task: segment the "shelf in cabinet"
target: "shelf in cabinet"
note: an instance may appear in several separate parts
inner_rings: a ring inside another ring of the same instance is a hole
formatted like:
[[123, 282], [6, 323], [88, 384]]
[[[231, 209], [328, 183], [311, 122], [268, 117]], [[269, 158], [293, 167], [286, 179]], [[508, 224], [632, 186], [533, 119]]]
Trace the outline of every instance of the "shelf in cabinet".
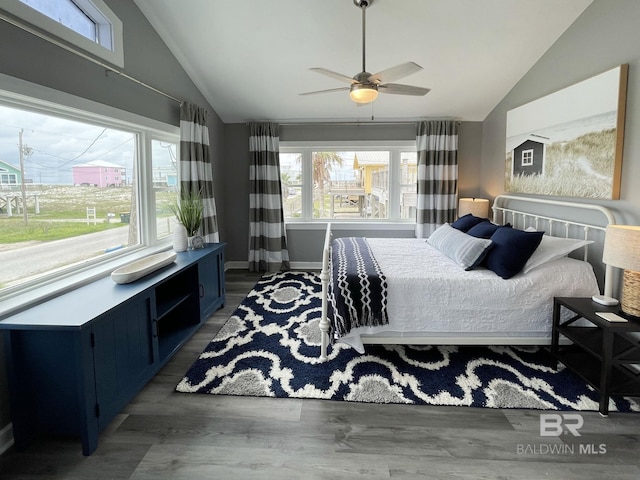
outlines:
[[159, 357], [161, 362], [168, 358], [183, 345], [200, 326], [199, 324], [185, 326], [180, 329], [175, 329], [162, 335], [158, 339], [158, 343]]
[[156, 308], [157, 320], [159, 321], [168, 315], [189, 300], [194, 298], [196, 296], [191, 293], [186, 293], [184, 295], [170, 299], [166, 299], [163, 301], [158, 303]]

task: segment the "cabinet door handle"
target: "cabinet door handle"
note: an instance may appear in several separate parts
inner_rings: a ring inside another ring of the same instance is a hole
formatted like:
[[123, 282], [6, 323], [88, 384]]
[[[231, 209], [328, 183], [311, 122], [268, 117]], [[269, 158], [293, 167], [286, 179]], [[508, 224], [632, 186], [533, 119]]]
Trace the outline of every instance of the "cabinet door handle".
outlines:
[[153, 319], [152, 322], [152, 334], [154, 338], [157, 338], [158, 336], [158, 332], [157, 319]]
[[203, 298], [205, 295], [205, 288], [203, 284], [199, 284], [200, 294], [200, 298]]

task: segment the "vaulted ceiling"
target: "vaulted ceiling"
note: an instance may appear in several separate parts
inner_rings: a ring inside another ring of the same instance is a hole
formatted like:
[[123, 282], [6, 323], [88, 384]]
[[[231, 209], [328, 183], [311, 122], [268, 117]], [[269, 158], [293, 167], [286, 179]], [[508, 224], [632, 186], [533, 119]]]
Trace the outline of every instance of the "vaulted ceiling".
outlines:
[[342, 120], [410, 120], [422, 118], [451, 118], [469, 121], [482, 121], [497, 104], [590, 4], [590, 0], [373, 0], [366, 12], [366, 70], [374, 73], [411, 60], [424, 69], [394, 82], [430, 88], [426, 96], [381, 95], [372, 103], [360, 107], [350, 100], [348, 90], [320, 95], [300, 96], [302, 92], [343, 87], [345, 83], [309, 70], [313, 67], [322, 67], [351, 77], [362, 71], [362, 13], [352, 0], [134, 0], [224, 123], [234, 123], [255, 120], [287, 121]]

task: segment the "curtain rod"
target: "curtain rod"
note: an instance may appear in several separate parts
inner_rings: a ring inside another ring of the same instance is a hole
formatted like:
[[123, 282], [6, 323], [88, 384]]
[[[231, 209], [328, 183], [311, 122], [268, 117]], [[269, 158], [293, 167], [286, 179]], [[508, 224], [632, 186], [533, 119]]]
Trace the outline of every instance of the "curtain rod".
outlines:
[[118, 70], [111, 66], [86, 54], [78, 49], [74, 48], [19, 21], [0, 13], [0, 19], [24, 31], [32, 34], [46, 41], [75, 54], [105, 69], [106, 73], [112, 72], [145, 88], [155, 92], [163, 96], [182, 105], [182, 101], [160, 90], [137, 79], [123, 72]]
[[380, 122], [372, 121], [364, 121], [360, 122], [354, 121], [335, 122], [274, 122], [280, 125], [289, 126], [307, 126], [305, 125], [314, 126], [356, 126], [379, 125], [415, 125], [416, 121], [384, 121]]
[[[375, 121], [348, 121], [340, 122], [342, 121], [326, 122], [293, 122], [287, 121], [283, 122], [273, 121], [269, 123], [276, 123], [281, 126], [314, 126], [312, 127], [321, 126], [359, 126], [378, 125], [382, 126], [387, 125], [414, 125], [418, 122], [422, 121], [439, 120], [444, 120], [442, 119], [421, 119], [423, 120], [407, 121], [383, 121], [379, 122]], [[246, 122], [245, 125], [247, 126], [255, 122]], [[455, 121], [458, 125], [462, 123], [461, 121]], [[258, 121], [254, 123], [268, 122], [266, 121]], [[450, 118], [445, 120], [451, 120]]]

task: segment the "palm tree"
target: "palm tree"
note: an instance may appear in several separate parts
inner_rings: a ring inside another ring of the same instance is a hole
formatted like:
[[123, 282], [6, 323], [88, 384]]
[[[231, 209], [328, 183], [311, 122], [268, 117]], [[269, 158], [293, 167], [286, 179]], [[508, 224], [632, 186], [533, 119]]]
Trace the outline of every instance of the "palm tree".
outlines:
[[283, 199], [284, 199], [288, 198], [289, 194], [289, 185], [292, 181], [291, 176], [288, 172], [282, 172], [281, 175], [281, 181], [282, 195]]
[[314, 190], [319, 192], [320, 201], [318, 206], [319, 212], [319, 218], [324, 218], [324, 209], [325, 187], [331, 183], [331, 176], [332, 168], [334, 164], [339, 166], [343, 166], [343, 159], [339, 156], [337, 152], [313, 152], [312, 160], [313, 172], [313, 178]]

